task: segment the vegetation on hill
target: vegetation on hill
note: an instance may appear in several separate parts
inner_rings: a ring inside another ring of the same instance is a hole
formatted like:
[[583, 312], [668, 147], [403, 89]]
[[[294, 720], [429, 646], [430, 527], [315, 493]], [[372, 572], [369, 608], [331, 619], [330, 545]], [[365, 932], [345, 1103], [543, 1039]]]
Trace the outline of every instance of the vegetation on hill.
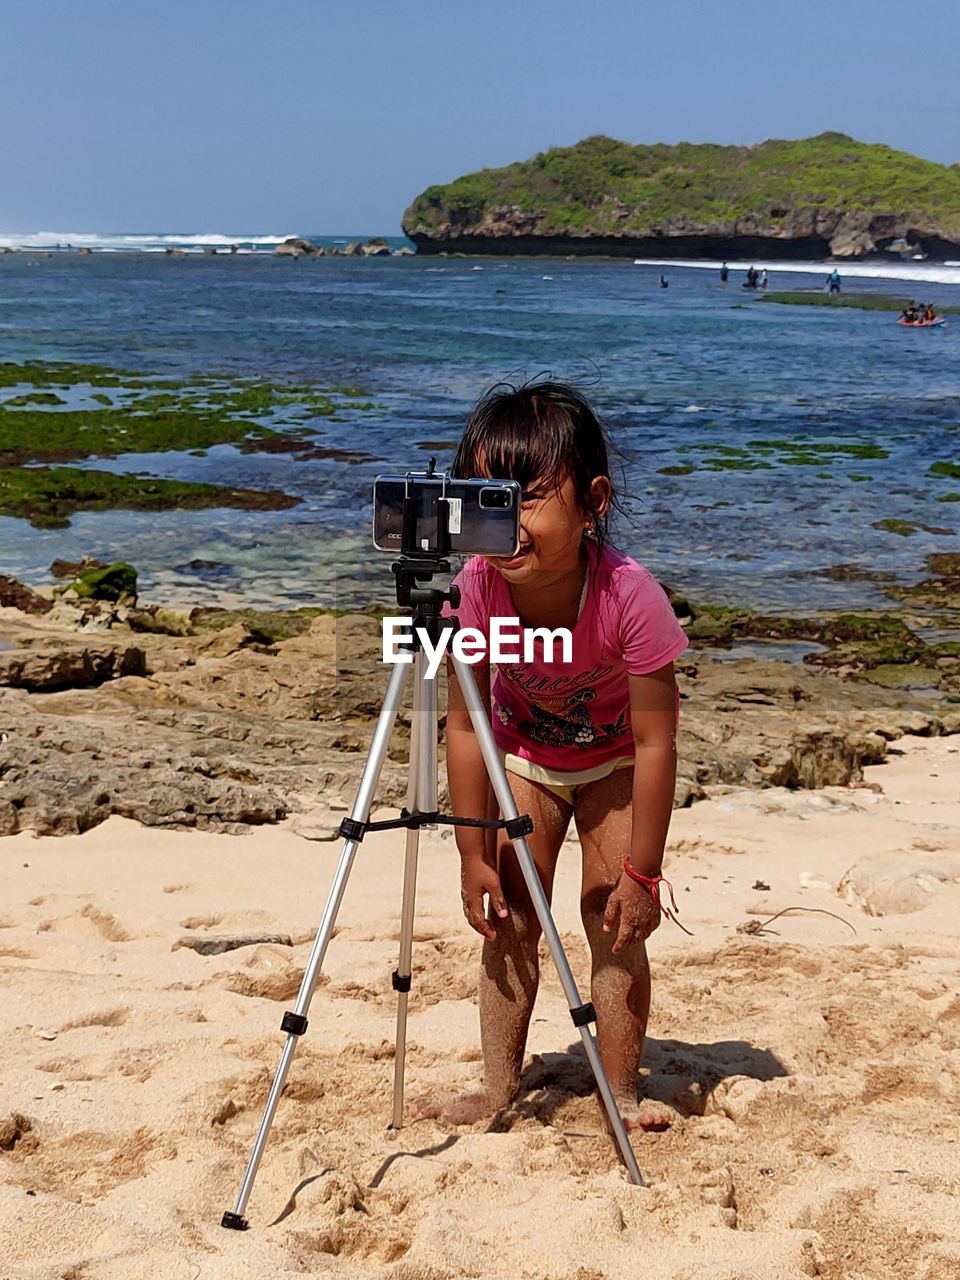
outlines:
[[682, 219], [692, 227], [730, 233], [739, 219], [749, 218], [774, 235], [798, 210], [897, 214], [935, 224], [943, 236], [960, 238], [960, 165], [944, 166], [880, 144], [865, 144], [840, 133], [830, 132], [802, 140], [771, 140], [752, 147], [707, 144], [633, 145], [602, 136], [590, 137], [572, 147], [553, 148], [526, 161], [465, 175], [446, 185], [431, 186], [413, 201], [403, 218], [404, 231], [415, 238], [476, 227], [494, 211], [510, 207], [535, 220], [535, 235], [579, 235], [655, 235], [669, 222]]

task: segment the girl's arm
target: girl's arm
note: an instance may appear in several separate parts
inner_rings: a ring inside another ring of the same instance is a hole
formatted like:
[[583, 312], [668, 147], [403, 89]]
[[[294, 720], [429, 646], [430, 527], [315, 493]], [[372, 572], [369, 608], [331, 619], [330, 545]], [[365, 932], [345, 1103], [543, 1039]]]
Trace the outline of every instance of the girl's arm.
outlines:
[[657, 670], [641, 676], [629, 676], [631, 719], [635, 750], [635, 765], [632, 799], [633, 821], [629, 857], [633, 869], [648, 876], [660, 873], [666, 840], [672, 814], [676, 777], [676, 689], [673, 662]]
[[[654, 876], [660, 873], [667, 834], [672, 813], [676, 774], [676, 691], [673, 663], [650, 673], [629, 678], [631, 718], [635, 749], [635, 763], [632, 796], [632, 832], [628, 856], [631, 867], [640, 874]], [[607, 901], [603, 921], [604, 932], [616, 934], [611, 949], [616, 954], [644, 939], [658, 927], [661, 913], [649, 890], [622, 872]]]
[[[483, 758], [452, 663], [448, 662], [448, 702], [446, 724], [446, 762], [451, 805], [455, 816], [485, 818], [497, 812]], [[455, 830], [457, 844], [461, 857], [461, 894], [465, 916], [475, 930], [491, 940], [496, 934], [483, 911], [483, 896], [489, 895], [497, 915], [505, 918], [507, 911], [496, 867], [496, 842], [488, 837], [487, 829], [457, 826]], [[474, 667], [473, 672], [485, 709], [490, 707], [490, 668], [485, 665]]]

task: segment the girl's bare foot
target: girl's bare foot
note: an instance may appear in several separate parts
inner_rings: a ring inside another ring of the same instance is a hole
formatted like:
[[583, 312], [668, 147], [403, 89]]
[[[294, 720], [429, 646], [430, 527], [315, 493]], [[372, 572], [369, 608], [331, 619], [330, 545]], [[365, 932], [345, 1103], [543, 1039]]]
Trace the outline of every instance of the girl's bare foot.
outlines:
[[470, 1125], [492, 1116], [510, 1101], [509, 1097], [498, 1097], [489, 1091], [483, 1088], [445, 1098], [435, 1099], [427, 1097], [420, 1097], [413, 1102], [414, 1115], [418, 1119], [440, 1119], [454, 1125]]

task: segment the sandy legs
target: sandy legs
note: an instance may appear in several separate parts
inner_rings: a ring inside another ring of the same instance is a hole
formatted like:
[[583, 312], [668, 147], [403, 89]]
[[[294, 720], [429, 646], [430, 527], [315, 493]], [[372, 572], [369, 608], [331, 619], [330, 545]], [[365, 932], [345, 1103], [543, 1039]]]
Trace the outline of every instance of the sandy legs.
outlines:
[[607, 897], [620, 875], [630, 841], [632, 824], [632, 769], [623, 769], [578, 791], [576, 820], [583, 856], [581, 915], [592, 957], [591, 997], [597, 1012], [596, 1034], [600, 1056], [627, 1128], [661, 1128], [669, 1125], [673, 1113], [662, 1104], [637, 1100], [637, 1081], [650, 1005], [650, 971], [645, 946], [641, 944], [616, 955], [612, 954], [613, 935], [602, 932], [602, 919]]
[[[483, 943], [479, 991], [480, 1023], [484, 1068], [482, 1088], [435, 1104], [418, 1103], [417, 1114], [439, 1116], [455, 1124], [473, 1123], [506, 1105], [518, 1092], [527, 1034], [539, 981], [538, 947], [541, 929], [511, 842], [501, 832], [498, 853], [501, 882], [510, 913], [506, 920], [490, 917], [498, 936]], [[535, 828], [528, 841], [541, 882], [550, 900], [557, 860], [572, 813], [572, 807], [531, 781], [511, 774], [510, 781], [519, 812], [531, 815]]]
[[[583, 852], [581, 913], [592, 956], [591, 997], [597, 1010], [598, 1049], [627, 1128], [660, 1128], [670, 1123], [671, 1111], [659, 1104], [637, 1102], [636, 1083], [650, 1001], [650, 977], [645, 948], [638, 946], [614, 957], [611, 936], [602, 932], [602, 915], [607, 895], [617, 879], [629, 844], [632, 819], [632, 770], [624, 769], [578, 790], [576, 820]], [[479, 997], [484, 1067], [483, 1084], [479, 1090], [436, 1102], [422, 1098], [416, 1107], [419, 1116], [439, 1116], [454, 1124], [471, 1124], [511, 1102], [519, 1087], [527, 1034], [539, 980], [538, 944], [542, 932], [511, 843], [502, 835], [499, 850], [501, 880], [511, 915], [505, 921], [491, 917], [498, 937], [483, 944]], [[550, 791], [513, 774], [510, 779], [519, 810], [533, 816], [535, 830], [529, 841], [534, 860], [549, 901], [559, 853], [573, 810]]]

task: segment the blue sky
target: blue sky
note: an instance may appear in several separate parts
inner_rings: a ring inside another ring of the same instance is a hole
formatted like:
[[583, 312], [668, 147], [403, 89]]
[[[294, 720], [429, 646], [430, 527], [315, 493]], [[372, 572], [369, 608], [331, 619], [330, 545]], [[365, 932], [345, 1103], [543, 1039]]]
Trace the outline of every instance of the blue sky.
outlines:
[[455, 0], [363, 0], [343, 6], [305, 0], [0, 0], [0, 230], [397, 233], [404, 206], [425, 186], [601, 132], [633, 142], [689, 140], [746, 143], [837, 129], [867, 141], [882, 141], [942, 162], [960, 162], [960, 2], [932, 0], [920, 7], [890, 0], [587, 0], [491, 0], [463, 5]]

